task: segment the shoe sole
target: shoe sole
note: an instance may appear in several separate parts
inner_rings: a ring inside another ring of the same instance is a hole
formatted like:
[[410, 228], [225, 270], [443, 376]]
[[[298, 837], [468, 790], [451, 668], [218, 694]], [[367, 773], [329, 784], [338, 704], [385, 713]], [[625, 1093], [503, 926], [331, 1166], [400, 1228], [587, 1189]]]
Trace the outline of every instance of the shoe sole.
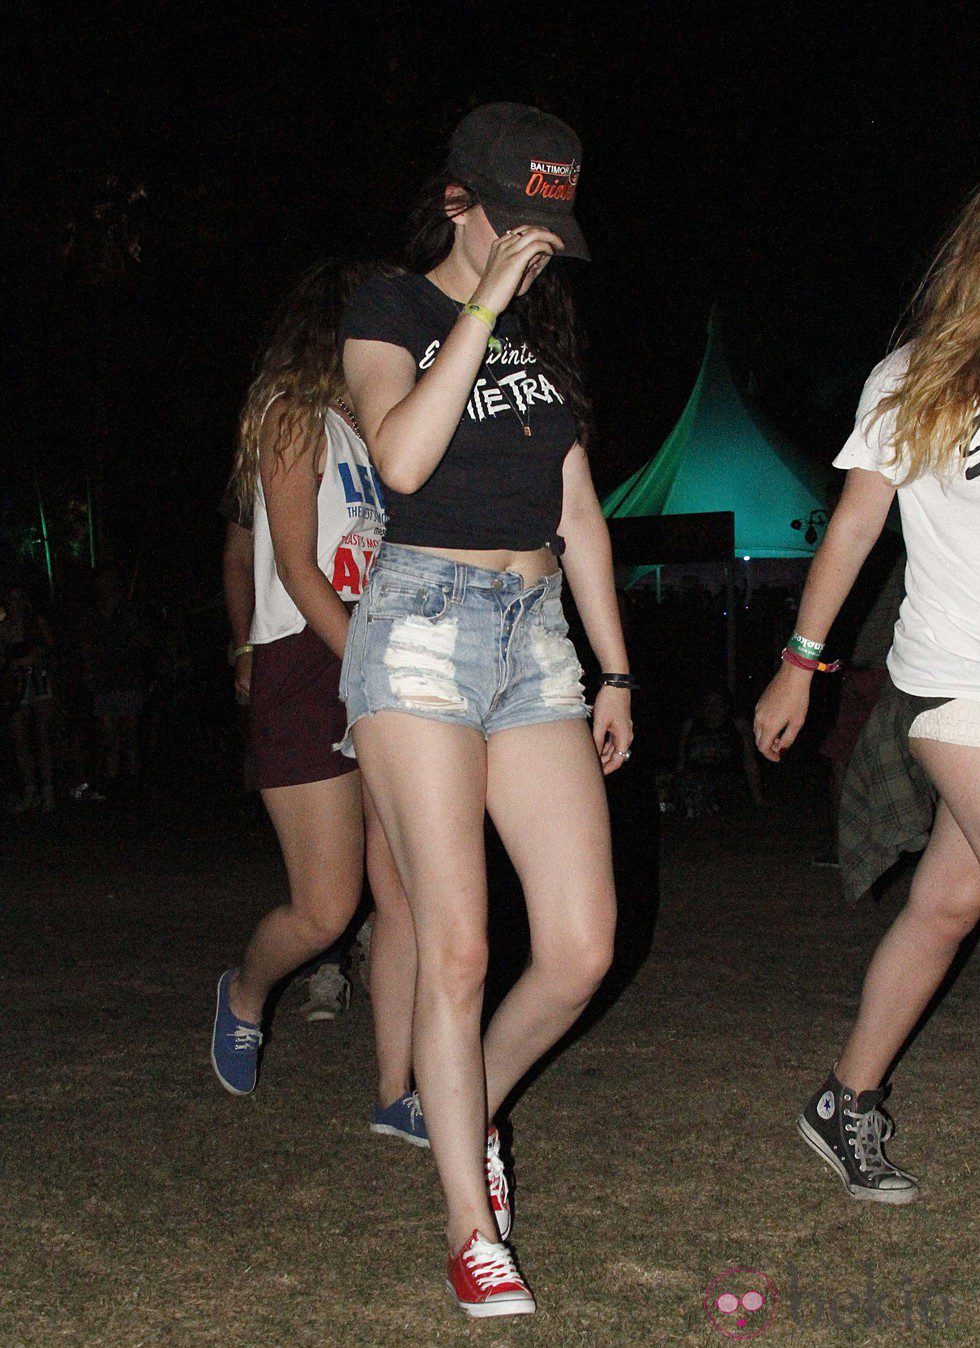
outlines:
[[254, 1092], [254, 1085], [249, 1091], [244, 1091], [232, 1085], [222, 1076], [217, 1063], [214, 1050], [214, 1041], [216, 1033], [218, 1017], [220, 1010], [220, 979], [216, 1001], [216, 1007], [212, 1033], [212, 1040], [210, 1056], [213, 1069], [222, 1087], [229, 1093], [238, 1097], [246, 1096]]
[[533, 1314], [536, 1310], [536, 1303], [533, 1299], [519, 1298], [499, 1298], [485, 1303], [465, 1303], [459, 1299], [450, 1281], [446, 1279], [446, 1286], [465, 1315], [470, 1318], [491, 1318], [504, 1316]]
[[399, 1129], [392, 1125], [371, 1123], [368, 1128], [372, 1134], [395, 1137], [419, 1148], [430, 1149], [430, 1144], [427, 1138], [421, 1138]]
[[847, 1176], [844, 1165], [807, 1121], [804, 1115], [800, 1115], [796, 1122], [797, 1129], [805, 1143], [823, 1160], [830, 1166], [841, 1181], [848, 1195], [854, 1200], [878, 1202], [895, 1206], [907, 1205], [916, 1199], [919, 1191], [915, 1184], [906, 1189], [881, 1190], [869, 1189], [862, 1186], [853, 1186]]

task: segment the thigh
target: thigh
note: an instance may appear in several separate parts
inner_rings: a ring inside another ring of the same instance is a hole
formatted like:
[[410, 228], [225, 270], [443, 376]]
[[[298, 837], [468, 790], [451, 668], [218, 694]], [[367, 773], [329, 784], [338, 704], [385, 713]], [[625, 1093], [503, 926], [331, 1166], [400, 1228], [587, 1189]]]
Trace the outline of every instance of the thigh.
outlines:
[[917, 738], [910, 740], [910, 750], [928, 774], [976, 858], [980, 859], [980, 748]]
[[377, 810], [411, 908], [421, 948], [430, 929], [486, 923], [486, 889], [483, 827], [486, 799], [486, 748], [481, 734], [472, 729], [399, 712], [383, 711], [359, 719], [352, 729], [357, 755], [369, 792]]
[[586, 720], [564, 720], [511, 728], [491, 735], [488, 748], [488, 809], [525, 890], [532, 944], [548, 941], [564, 944], [611, 939], [615, 926], [615, 906], [608, 807], [600, 762]]
[[300, 908], [316, 906], [322, 901], [334, 901], [339, 893], [351, 894], [355, 902], [360, 893], [362, 876], [363, 830], [359, 774], [353, 771], [336, 778], [300, 785], [262, 789], [261, 794], [278, 836], [289, 876], [293, 901]]

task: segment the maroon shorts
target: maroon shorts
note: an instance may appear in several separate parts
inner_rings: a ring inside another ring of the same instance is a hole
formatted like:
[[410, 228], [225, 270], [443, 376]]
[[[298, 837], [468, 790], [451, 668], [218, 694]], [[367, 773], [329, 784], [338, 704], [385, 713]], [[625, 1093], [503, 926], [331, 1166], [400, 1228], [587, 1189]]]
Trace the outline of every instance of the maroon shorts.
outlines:
[[301, 632], [254, 647], [249, 713], [249, 750], [254, 781], [259, 789], [298, 785], [334, 778], [357, 768], [357, 764], [331, 747], [342, 740], [346, 731], [346, 712], [338, 696], [341, 661], [308, 625]]

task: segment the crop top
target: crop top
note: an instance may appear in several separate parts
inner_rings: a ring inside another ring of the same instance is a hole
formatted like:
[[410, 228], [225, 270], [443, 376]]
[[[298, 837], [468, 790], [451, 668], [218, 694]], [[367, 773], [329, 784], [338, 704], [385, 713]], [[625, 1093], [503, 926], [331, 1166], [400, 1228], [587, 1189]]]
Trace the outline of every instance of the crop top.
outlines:
[[[500, 339], [500, 350], [488, 349], [459, 424], [442, 459], [427, 481], [413, 494], [399, 494], [386, 483], [387, 541], [408, 545], [483, 550], [532, 551], [546, 545], [559, 554], [564, 546], [557, 533], [562, 510], [562, 463], [577, 437], [577, 420], [523, 338], [516, 313], [503, 312], [493, 334]], [[377, 277], [362, 285], [351, 298], [341, 328], [341, 337], [386, 342], [406, 349], [414, 358], [418, 376], [430, 367], [462, 308], [422, 274], [406, 273], [391, 278]]]

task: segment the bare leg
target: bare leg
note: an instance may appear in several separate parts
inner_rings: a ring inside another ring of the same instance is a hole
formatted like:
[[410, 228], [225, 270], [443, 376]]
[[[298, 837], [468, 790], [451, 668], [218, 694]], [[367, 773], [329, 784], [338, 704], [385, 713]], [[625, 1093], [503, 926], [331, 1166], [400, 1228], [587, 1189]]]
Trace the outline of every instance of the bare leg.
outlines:
[[418, 971], [413, 1036], [415, 1071], [429, 1138], [449, 1210], [447, 1234], [452, 1251], [460, 1249], [475, 1229], [492, 1242], [499, 1239], [488, 1196], [485, 1169], [486, 1123], [485, 1080], [480, 1025], [486, 965], [486, 885], [483, 831], [486, 791], [486, 750], [481, 736], [474, 730], [389, 710], [359, 720], [352, 729], [359, 762], [381, 819], [408, 898], [417, 937]]
[[491, 1118], [520, 1078], [575, 1022], [596, 990], [611, 962], [616, 915], [607, 801], [598, 757], [586, 721], [563, 721], [510, 729], [491, 736], [488, 751], [488, 808], [524, 888], [531, 934], [531, 962], [495, 1013], [484, 1039], [489, 1114]]
[[385, 1108], [409, 1090], [412, 1067], [412, 1024], [414, 1012], [417, 963], [415, 930], [410, 909], [375, 806], [366, 785], [362, 781], [366, 832], [365, 853], [368, 876], [375, 905], [370, 951], [369, 975], [378, 1068], [378, 1101]]
[[238, 974], [229, 988], [229, 1000], [233, 1014], [247, 1021], [260, 1022], [266, 999], [274, 983], [329, 946], [346, 930], [357, 905], [361, 891], [363, 835], [359, 774], [353, 772], [325, 781], [261, 791], [281, 845], [289, 879], [290, 900], [266, 915], [259, 923], [249, 943]]
[[875, 1089], [948, 971], [959, 945], [980, 919], [980, 749], [913, 739], [912, 750], [937, 785], [941, 799], [930, 841], [916, 872], [909, 900], [879, 945], [866, 976], [858, 1019], [836, 1069], [840, 1080], [857, 1091]]

